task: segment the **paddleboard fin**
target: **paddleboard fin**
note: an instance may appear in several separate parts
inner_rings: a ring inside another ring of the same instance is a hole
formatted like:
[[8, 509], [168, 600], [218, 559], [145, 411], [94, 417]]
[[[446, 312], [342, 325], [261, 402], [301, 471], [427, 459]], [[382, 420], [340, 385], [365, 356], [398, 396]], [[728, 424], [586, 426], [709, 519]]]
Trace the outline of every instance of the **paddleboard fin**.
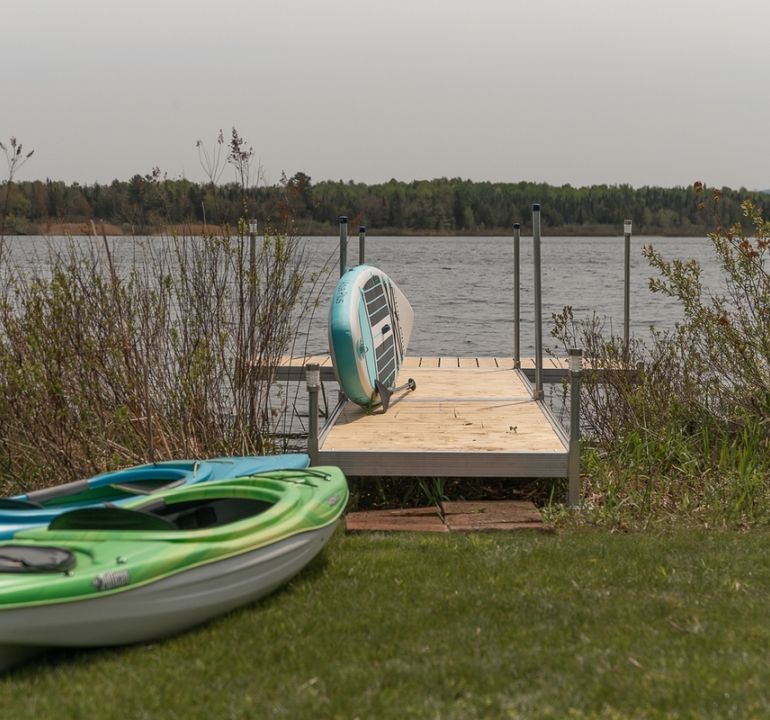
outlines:
[[407, 389], [413, 392], [416, 388], [416, 382], [410, 377], [407, 382], [401, 386], [393, 388], [389, 388], [379, 380], [375, 380], [375, 388], [380, 397], [380, 398], [384, 413], [388, 410], [390, 403], [391, 396], [396, 392]]
[[381, 381], [377, 379], [374, 384], [375, 384], [375, 388], [380, 398], [381, 403], [384, 411], [387, 412], [390, 402], [390, 398], [392, 394], [392, 391], [384, 385]]

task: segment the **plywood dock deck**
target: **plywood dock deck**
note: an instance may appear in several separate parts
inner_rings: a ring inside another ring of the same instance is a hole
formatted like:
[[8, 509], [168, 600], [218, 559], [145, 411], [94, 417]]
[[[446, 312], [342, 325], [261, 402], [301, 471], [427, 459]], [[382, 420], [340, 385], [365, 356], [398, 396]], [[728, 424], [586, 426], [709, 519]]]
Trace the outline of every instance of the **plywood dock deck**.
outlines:
[[[299, 381], [304, 379], [304, 368], [307, 363], [317, 363], [321, 369], [321, 379], [326, 380], [334, 380], [334, 372], [329, 353], [302, 357], [283, 356], [278, 368], [278, 379]], [[407, 359], [411, 367], [420, 367], [422, 363], [430, 364], [443, 362], [443, 366], [472, 363], [476, 361], [483, 364], [491, 362], [496, 363], [499, 368], [514, 368], [513, 358], [499, 357], [471, 358], [443, 357], [411, 357]], [[543, 358], [543, 383], [557, 383], [567, 376], [568, 370], [568, 358], [556, 357]], [[522, 358], [520, 363], [522, 371], [529, 380], [533, 380], [535, 372], [535, 361], [531, 358]]]
[[414, 392], [403, 392], [393, 396], [388, 413], [378, 409], [368, 411], [350, 402], [344, 403], [319, 437], [318, 463], [337, 465], [350, 475], [365, 476], [542, 477], [568, 477], [568, 442], [543, 405], [533, 400], [523, 374], [513, 368], [513, 360], [498, 358], [406, 358], [397, 385], [412, 377], [418, 386]]

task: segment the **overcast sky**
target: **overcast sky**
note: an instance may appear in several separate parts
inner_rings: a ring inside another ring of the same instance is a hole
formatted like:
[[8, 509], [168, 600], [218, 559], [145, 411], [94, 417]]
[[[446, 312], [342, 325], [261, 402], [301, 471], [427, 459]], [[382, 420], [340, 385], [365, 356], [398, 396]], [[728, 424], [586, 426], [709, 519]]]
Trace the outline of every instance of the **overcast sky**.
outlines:
[[[302, 170], [313, 178], [369, 182], [456, 177], [495, 181], [544, 181], [557, 184], [687, 185], [694, 181], [754, 189], [770, 188], [770, 0], [633, 0], [216, 0], [1, 0], [0, 11], [0, 141], [14, 136], [35, 153], [17, 179], [51, 178], [91, 184], [148, 173], [155, 165], [170, 176], [204, 181], [195, 140], [212, 148], [220, 127], [227, 136], [234, 125], [253, 147], [269, 183]], [[235, 179], [229, 168], [221, 180]]]

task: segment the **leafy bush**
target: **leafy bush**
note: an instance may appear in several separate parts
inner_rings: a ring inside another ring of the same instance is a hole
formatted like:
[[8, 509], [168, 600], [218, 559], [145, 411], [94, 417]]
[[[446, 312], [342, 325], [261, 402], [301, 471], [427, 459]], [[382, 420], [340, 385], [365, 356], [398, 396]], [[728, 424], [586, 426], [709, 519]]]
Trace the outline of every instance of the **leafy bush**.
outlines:
[[[602, 523], [635, 525], [671, 519], [681, 522], [740, 525], [769, 521], [770, 514], [770, 224], [752, 202], [743, 203], [744, 223], [727, 228], [719, 226], [709, 235], [723, 278], [723, 288], [707, 290], [701, 282], [701, 267], [695, 260], [666, 260], [651, 246], [643, 252], [658, 276], [650, 280], [650, 289], [680, 301], [684, 319], [670, 332], [654, 331], [649, 344], [633, 338], [626, 349], [621, 338], [606, 335], [598, 320], [576, 323], [569, 307], [556, 317], [553, 333], [565, 346], [582, 346], [591, 365], [600, 370], [623, 368], [637, 371], [586, 375], [581, 396], [588, 433], [583, 459], [586, 476], [585, 517]], [[713, 202], [718, 205], [720, 193], [714, 193]]]

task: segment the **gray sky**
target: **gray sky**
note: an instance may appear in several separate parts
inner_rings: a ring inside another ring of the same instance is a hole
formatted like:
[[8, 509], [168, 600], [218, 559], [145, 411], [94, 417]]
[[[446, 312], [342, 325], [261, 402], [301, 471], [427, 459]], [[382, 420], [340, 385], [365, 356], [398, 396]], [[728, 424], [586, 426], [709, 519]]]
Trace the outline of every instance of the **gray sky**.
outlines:
[[[0, 140], [14, 136], [35, 153], [17, 179], [51, 178], [84, 183], [109, 182], [159, 167], [170, 176], [205, 181], [195, 144], [199, 137], [211, 149], [219, 129], [235, 126], [254, 148], [269, 183], [301, 170], [314, 178], [369, 182], [456, 177], [495, 181], [527, 180], [574, 184], [686, 185], [699, 179], [711, 185], [770, 189], [770, 2], [766, 0], [397, 0], [135, 0], [3, 0], [0, 9]], [[228, 167], [221, 181], [235, 179]]]

